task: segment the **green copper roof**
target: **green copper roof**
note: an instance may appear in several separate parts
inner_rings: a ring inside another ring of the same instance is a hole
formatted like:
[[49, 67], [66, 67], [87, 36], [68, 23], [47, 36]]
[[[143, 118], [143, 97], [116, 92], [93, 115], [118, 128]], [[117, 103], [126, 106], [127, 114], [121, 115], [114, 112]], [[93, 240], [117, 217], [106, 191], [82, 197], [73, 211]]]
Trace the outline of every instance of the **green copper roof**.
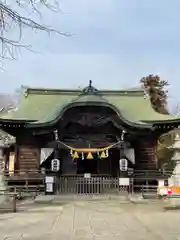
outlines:
[[120, 91], [102, 90], [97, 93], [88, 94], [84, 93], [80, 90], [72, 90], [40, 89], [34, 89], [28, 88], [22, 96], [21, 102], [19, 107], [17, 111], [11, 112], [1, 117], [1, 122], [3, 119], [10, 120], [26, 120], [28, 121], [33, 120], [36, 122], [31, 124], [45, 125], [53, 122], [60, 118], [64, 111], [68, 108], [72, 106], [85, 105], [100, 105], [112, 107], [118, 113], [121, 118], [131, 124], [135, 124], [143, 126], [154, 123], [161, 123], [180, 122], [180, 118], [167, 115], [160, 114], [154, 111], [151, 105], [149, 98], [144, 96], [143, 90], [130, 90]]

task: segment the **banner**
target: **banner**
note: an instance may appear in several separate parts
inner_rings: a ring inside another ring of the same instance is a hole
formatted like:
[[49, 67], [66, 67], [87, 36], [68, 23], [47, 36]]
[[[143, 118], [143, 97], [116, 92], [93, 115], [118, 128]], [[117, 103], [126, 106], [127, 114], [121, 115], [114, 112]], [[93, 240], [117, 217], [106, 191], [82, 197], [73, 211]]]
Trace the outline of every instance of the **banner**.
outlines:
[[45, 161], [46, 161], [47, 158], [51, 155], [54, 150], [53, 148], [41, 148], [40, 161], [40, 165]]

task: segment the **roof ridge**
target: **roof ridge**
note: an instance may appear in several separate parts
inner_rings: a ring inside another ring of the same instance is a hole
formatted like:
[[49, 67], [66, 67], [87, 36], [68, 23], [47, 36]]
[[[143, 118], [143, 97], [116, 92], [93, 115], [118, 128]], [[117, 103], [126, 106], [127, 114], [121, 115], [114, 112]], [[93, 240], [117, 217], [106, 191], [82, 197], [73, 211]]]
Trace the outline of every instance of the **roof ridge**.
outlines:
[[[23, 89], [38, 91], [80, 91], [80, 92], [84, 89], [82, 88], [41, 88], [31, 87], [27, 87]], [[135, 92], [133, 91], [137, 92], [136, 91], [142, 92], [145, 90], [142, 88], [138, 88], [132, 89], [134, 88], [130, 89], [132, 88], [127, 88], [123, 89], [98, 89], [98, 91], [102, 92], [106, 91], [104, 92], [122, 92], [126, 91]]]
[[[26, 96], [26, 97], [30, 94], [58, 94], [60, 93], [69, 94], [67, 93], [72, 94], [74, 93], [79, 95], [80, 94], [83, 92], [83, 88], [81, 89], [74, 89], [60, 88], [62, 89], [54, 88], [38, 88], [26, 87], [22, 87], [24, 96]], [[123, 94], [123, 95], [128, 93], [131, 94], [135, 93], [135, 94], [139, 93], [140, 94], [144, 94], [144, 90], [141, 88], [137, 89], [123, 89], [119, 90], [115, 89], [99, 89], [98, 92], [106, 95], [113, 94]]]

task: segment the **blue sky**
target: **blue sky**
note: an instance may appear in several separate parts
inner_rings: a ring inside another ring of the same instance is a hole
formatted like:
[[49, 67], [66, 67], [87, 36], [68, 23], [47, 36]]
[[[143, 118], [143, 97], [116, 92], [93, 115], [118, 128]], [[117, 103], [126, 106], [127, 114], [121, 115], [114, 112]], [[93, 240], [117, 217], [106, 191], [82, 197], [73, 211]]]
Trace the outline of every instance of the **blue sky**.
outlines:
[[6, 92], [12, 92], [21, 85], [25, 85], [35, 87], [68, 88], [82, 87], [87, 85], [89, 79], [92, 79], [94, 85], [98, 88], [106, 88], [121, 89], [126, 87], [137, 86], [141, 77], [151, 74], [158, 74], [163, 78], [168, 80], [170, 84], [169, 93], [169, 98], [172, 105], [180, 101], [179, 93], [180, 89], [179, 79], [180, 75], [180, 0], [153, 0], [149, 1], [141, 0], [59, 0], [59, 2], [62, 13], [54, 13], [43, 8], [41, 10], [43, 16], [40, 20], [36, 14], [36, 19], [63, 31], [73, 33], [72, 37], [67, 38], [56, 34], [49, 36], [44, 33], [33, 33], [32, 30], [24, 30], [23, 43], [32, 44], [35, 53], [23, 50], [21, 50], [17, 60], [4, 62], [4, 71], [0, 71], [0, 76], [2, 80], [1, 91]]

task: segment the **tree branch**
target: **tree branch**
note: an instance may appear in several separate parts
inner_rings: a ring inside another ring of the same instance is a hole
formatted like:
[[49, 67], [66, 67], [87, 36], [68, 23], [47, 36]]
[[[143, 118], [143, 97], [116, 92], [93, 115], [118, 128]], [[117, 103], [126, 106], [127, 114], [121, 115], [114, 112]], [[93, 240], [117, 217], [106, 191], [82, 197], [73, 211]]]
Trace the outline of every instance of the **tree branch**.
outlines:
[[[0, 59], [4, 59], [8, 58], [12, 59], [16, 58], [16, 54], [17, 48], [24, 48], [31, 49], [31, 45], [27, 45], [21, 44], [22, 36], [23, 32], [23, 28], [28, 28], [39, 31], [49, 33], [47, 34], [54, 33], [59, 34], [59, 35], [67, 37], [71, 36], [71, 34], [63, 32], [60, 31], [48, 26], [46, 26], [37, 22], [32, 18], [28, 18], [24, 16], [23, 16], [17, 11], [15, 11], [11, 5], [9, 7], [6, 0], [1, 0], [0, 3], [0, 40], [2, 49], [1, 50], [0, 55]], [[14, 4], [18, 7], [22, 8], [26, 8], [27, 6], [31, 6], [33, 12], [38, 13], [41, 17], [41, 14], [39, 10], [41, 4], [47, 8], [52, 11], [59, 11], [59, 7], [57, 2], [53, 2], [55, 3], [50, 5], [49, 0], [17, 0]], [[18, 39], [14, 40], [8, 37], [9, 30], [13, 28], [19, 30]]]

